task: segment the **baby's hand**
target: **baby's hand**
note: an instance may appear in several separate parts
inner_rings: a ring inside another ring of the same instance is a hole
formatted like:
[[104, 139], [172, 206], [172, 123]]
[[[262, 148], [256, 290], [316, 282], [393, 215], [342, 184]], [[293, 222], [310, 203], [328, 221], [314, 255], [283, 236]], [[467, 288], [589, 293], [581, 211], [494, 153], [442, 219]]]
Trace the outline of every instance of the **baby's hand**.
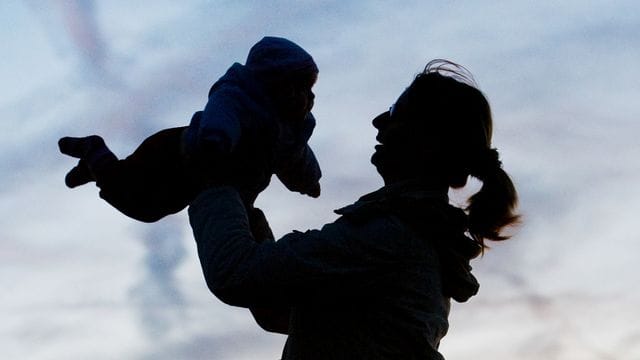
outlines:
[[309, 196], [313, 198], [317, 198], [320, 196], [321, 192], [321, 187], [319, 182], [317, 182], [314, 184], [309, 188], [302, 191], [301, 193]]

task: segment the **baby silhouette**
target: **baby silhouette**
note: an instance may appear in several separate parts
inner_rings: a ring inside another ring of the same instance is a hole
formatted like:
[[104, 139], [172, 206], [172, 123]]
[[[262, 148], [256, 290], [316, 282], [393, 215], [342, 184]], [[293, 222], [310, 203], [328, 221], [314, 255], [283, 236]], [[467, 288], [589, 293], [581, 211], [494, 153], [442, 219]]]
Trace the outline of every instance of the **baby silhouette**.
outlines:
[[265, 37], [251, 48], [245, 64], [234, 63], [212, 87], [204, 110], [194, 114], [189, 125], [162, 130], [144, 140], [135, 151], [124, 159], [118, 159], [99, 136], [61, 138], [58, 143], [61, 153], [80, 159], [78, 164], [68, 172], [64, 181], [71, 188], [95, 181], [100, 190], [100, 197], [129, 217], [145, 222], [154, 222], [167, 215], [181, 211], [206, 186], [225, 184], [241, 185], [248, 196], [244, 199], [247, 207], [252, 209], [256, 196], [267, 187], [274, 173], [289, 190], [315, 197], [320, 195], [320, 168], [313, 152], [307, 143], [315, 126], [315, 119], [311, 113], [314, 97], [312, 88], [317, 78], [318, 69], [312, 57], [301, 47], [284, 38]]

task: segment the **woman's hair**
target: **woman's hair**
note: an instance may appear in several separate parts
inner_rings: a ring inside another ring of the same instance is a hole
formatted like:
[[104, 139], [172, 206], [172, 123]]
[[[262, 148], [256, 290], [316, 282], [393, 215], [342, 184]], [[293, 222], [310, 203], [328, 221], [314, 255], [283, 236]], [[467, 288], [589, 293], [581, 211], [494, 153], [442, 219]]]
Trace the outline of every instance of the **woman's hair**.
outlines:
[[468, 230], [472, 237], [484, 247], [484, 239], [497, 241], [504, 240], [509, 237], [501, 234], [503, 228], [518, 221], [518, 216], [515, 212], [517, 201], [517, 192], [508, 174], [503, 170], [497, 150], [491, 147], [492, 127], [491, 111], [488, 101], [478, 88], [472, 75], [463, 67], [449, 61], [437, 59], [428, 63], [422, 73], [418, 74], [407, 90], [412, 121], [421, 129], [420, 133], [425, 134], [427, 146], [433, 148], [438, 169], [446, 171], [450, 187], [459, 188], [465, 186], [469, 174], [482, 182], [482, 188], [470, 198], [466, 210], [468, 217]]

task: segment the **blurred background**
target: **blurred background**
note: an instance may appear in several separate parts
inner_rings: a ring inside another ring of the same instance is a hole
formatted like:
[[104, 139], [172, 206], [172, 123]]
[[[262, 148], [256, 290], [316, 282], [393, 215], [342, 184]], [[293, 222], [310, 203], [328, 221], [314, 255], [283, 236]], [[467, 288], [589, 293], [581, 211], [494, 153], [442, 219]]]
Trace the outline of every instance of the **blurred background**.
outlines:
[[266, 35], [284, 36], [300, 44], [314, 56], [320, 68], [314, 112], [319, 123], [311, 142], [323, 168], [323, 195], [317, 201], [286, 191], [276, 178], [256, 203], [265, 211], [278, 237], [294, 229], [316, 228], [337, 218], [332, 211], [383, 185], [369, 161], [375, 142], [371, 119], [389, 106], [431, 58], [448, 58], [469, 68], [492, 104], [495, 122], [494, 143], [520, 192], [524, 222], [511, 241], [497, 244], [473, 265], [482, 286], [479, 294], [467, 303], [453, 305], [450, 330], [440, 348], [447, 359], [640, 359], [640, 280], [636, 265], [640, 242], [636, 223], [640, 210], [640, 122], [640, 5], [635, 1], [490, 2], [472, 1], [169, 1], [12, 0], [0, 2], [0, 130], [0, 359], [278, 359], [286, 337], [260, 331], [246, 310], [226, 306], [209, 294], [203, 281], [185, 212], [146, 225], [123, 216], [100, 199], [93, 184], [71, 190], [64, 187], [64, 175], [76, 162], [56, 151], [58, 137], [101, 134], [119, 156], [128, 156], [145, 137], [160, 129], [187, 124], [193, 112], [203, 109], [209, 87], [234, 62], [244, 62], [250, 46]]

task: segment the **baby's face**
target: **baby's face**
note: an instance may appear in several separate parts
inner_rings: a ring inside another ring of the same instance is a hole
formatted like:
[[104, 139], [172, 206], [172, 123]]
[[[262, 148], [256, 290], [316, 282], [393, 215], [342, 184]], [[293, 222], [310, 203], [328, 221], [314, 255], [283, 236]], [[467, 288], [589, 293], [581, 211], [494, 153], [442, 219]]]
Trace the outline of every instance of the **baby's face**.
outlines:
[[296, 78], [292, 83], [292, 91], [289, 97], [287, 97], [284, 107], [284, 116], [286, 121], [297, 122], [302, 122], [313, 107], [315, 95], [312, 91], [313, 86], [317, 80], [317, 73], [303, 78]]
[[300, 95], [299, 95], [302, 100], [301, 102], [305, 104], [305, 110], [306, 113], [310, 112], [313, 107], [314, 103], [315, 95], [312, 91], [312, 87], [313, 87], [317, 80], [317, 74], [313, 74], [313, 75], [300, 84], [299, 89]]

